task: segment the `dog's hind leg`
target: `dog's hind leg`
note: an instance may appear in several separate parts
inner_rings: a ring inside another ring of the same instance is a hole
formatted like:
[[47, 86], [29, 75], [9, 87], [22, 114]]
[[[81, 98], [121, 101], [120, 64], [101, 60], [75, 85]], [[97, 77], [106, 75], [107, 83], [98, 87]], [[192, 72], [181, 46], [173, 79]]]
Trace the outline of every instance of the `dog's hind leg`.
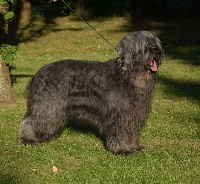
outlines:
[[30, 144], [32, 145], [47, 141], [49, 141], [54, 137], [58, 136], [59, 134], [64, 128], [67, 122], [67, 118], [66, 113], [62, 108], [61, 106], [52, 106], [48, 104], [48, 106], [43, 104], [42, 106], [30, 106], [32, 107], [31, 111], [27, 112], [23, 121], [21, 124], [21, 127], [19, 133], [18, 142], [27, 145], [25, 144]]

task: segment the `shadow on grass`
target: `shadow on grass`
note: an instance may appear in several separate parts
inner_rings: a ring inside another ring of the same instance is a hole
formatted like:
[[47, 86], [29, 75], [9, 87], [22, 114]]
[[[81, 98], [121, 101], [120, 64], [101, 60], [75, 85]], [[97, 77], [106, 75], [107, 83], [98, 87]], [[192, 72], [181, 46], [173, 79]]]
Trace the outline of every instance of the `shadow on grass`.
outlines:
[[11, 74], [10, 76], [12, 85], [17, 82], [17, 78], [29, 78], [34, 76], [30, 74]]
[[[200, 82], [182, 81], [169, 78], [162, 76], [158, 78], [158, 81], [162, 84], [164, 84], [166, 88], [165, 88], [164, 92], [169, 96], [173, 96], [174, 95], [180, 99], [185, 97], [195, 103], [200, 106], [199, 104], [200, 100], [200, 91], [199, 93], [200, 87]], [[197, 131], [197, 137], [200, 138], [200, 117], [196, 114], [198, 113], [193, 113], [195, 114], [191, 114], [191, 118], [196, 122], [198, 128]]]
[[3, 184], [11, 184], [12, 183], [13, 184], [18, 183], [18, 178], [14, 175], [10, 173], [6, 174], [0, 174], [0, 183]]
[[[71, 27], [61, 28], [57, 28], [57, 23], [53, 20], [55, 19], [49, 19], [42, 17], [35, 17], [33, 16], [30, 21], [30, 23], [24, 26], [19, 29], [16, 37], [15, 38], [15, 44], [17, 45], [20, 43], [32, 42], [38, 39], [46, 36], [47, 34], [52, 33], [58, 33], [62, 31], [76, 31], [76, 32], [84, 30], [84, 28], [78, 27]], [[44, 46], [45, 48], [45, 45]]]
[[[15, 38], [15, 44], [24, 43], [24, 42], [33, 41], [36, 39], [46, 35], [47, 33], [52, 31], [52, 26], [55, 26], [56, 24], [53, 19], [43, 19], [39, 17], [33, 17], [35, 16], [31, 17], [30, 23], [25, 25], [25, 26], [19, 29], [16, 37]], [[37, 23], [40, 22], [40, 24]], [[55, 29], [54, 31], [56, 31]]]
[[69, 118], [68, 123], [66, 128], [67, 128], [80, 132], [84, 134], [92, 134], [96, 136], [98, 138], [103, 142], [104, 146], [106, 146], [106, 141], [105, 136], [100, 133], [98, 129], [94, 126], [92, 126], [92, 123], [88, 122], [88, 121], [76, 118], [73, 116]]
[[200, 101], [200, 92], [199, 94], [200, 86], [200, 82], [182, 81], [169, 78], [163, 76], [159, 76], [158, 81], [163, 84], [168, 88], [166, 88], [166, 92], [169, 96], [172, 95], [176, 95], [178, 97], [185, 97], [191, 100]]

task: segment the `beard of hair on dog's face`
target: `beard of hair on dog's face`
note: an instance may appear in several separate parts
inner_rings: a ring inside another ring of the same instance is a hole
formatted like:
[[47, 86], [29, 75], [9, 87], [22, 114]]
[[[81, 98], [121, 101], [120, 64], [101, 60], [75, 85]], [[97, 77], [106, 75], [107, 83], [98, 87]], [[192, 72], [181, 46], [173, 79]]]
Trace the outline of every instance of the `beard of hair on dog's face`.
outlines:
[[151, 65], [151, 68], [153, 64], [154, 65], [153, 70], [150, 71], [157, 71], [158, 66], [160, 65], [163, 57], [163, 52], [160, 40], [155, 36], [152, 34], [144, 32], [146, 36], [142, 37], [141, 35], [141, 39], [139, 40], [140, 48], [139, 46], [140, 50], [139, 52], [143, 52], [141, 53], [138, 53], [139, 57], [140, 55], [141, 54], [141, 58], [140, 61], [144, 62], [145, 67]]

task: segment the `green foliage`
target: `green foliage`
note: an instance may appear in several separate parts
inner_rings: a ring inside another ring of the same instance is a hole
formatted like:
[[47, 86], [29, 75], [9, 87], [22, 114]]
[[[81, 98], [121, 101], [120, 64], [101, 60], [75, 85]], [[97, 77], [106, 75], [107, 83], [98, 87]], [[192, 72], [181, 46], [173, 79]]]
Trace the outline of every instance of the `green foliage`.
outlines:
[[[14, 65], [13, 64], [13, 56], [17, 48], [18, 47], [7, 44], [1, 44], [0, 47], [0, 54], [3, 59], [7, 61], [5, 62], [10, 66]], [[6, 12], [0, 12], [4, 17], [6, 23], [9, 19], [10, 20], [14, 17], [14, 13], [13, 11], [10, 11]], [[6, 1], [4, 0], [0, 0], [0, 5], [3, 5]], [[14, 2], [14, 0], [10, 0], [9, 2], [13, 4]]]
[[4, 4], [5, 1], [11, 2], [13, 5], [15, 2], [15, 0], [0, 0], [0, 5]]
[[[11, 11], [6, 12], [0, 11], [0, 14], [3, 14], [4, 16], [4, 18], [6, 21], [12, 19], [14, 17], [14, 13], [15, 12]], [[15, 1], [16, 0], [6, 0], [8, 1], [4, 0], [0, 0], [0, 5], [2, 5], [6, 2], [9, 2], [13, 5]]]
[[15, 52], [17, 48], [17, 46], [8, 45], [6, 44], [2, 44], [0, 48], [0, 54], [3, 59], [7, 61], [5, 62], [10, 66], [14, 65], [13, 64], [13, 57]]
[[13, 18], [14, 17], [14, 13], [11, 11], [7, 13], [4, 15], [5, 20], [8, 20]]

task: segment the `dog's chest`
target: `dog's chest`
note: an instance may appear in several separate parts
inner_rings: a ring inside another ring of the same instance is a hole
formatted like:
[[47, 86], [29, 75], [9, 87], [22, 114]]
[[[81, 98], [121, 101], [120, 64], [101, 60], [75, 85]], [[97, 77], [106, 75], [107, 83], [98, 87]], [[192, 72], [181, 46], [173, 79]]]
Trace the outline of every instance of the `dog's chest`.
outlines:
[[131, 80], [131, 82], [134, 86], [134, 87], [142, 90], [143, 88], [143, 90], [147, 88], [152, 88], [154, 84], [154, 82], [155, 82], [153, 77], [152, 77], [151, 73], [146, 72], [141, 74], [136, 75], [136, 77]]

